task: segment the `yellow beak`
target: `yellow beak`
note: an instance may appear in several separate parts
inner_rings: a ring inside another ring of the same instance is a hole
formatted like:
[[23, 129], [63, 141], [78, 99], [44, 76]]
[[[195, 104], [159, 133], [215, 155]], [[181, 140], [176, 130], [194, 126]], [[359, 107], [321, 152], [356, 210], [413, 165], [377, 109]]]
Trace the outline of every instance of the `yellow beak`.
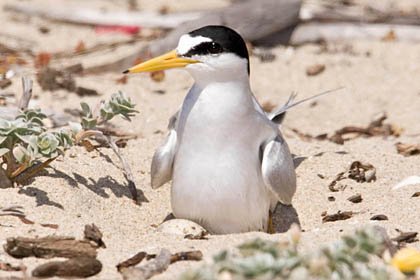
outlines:
[[190, 64], [196, 63], [200, 62], [199, 61], [183, 58], [178, 56], [175, 50], [172, 51], [142, 63], [138, 64], [127, 70], [122, 73], [135, 73], [155, 71], [163, 70], [167, 69], [184, 67]]

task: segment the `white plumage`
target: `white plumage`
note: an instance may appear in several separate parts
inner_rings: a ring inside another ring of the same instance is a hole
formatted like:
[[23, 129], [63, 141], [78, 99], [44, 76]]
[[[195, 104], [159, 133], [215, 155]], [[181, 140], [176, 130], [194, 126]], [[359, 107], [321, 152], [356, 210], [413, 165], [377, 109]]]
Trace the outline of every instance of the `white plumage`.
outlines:
[[[165, 141], [156, 151], [152, 163], [152, 187], [156, 188], [172, 179], [171, 201], [174, 217], [187, 219], [197, 222], [213, 233], [220, 234], [253, 231], [267, 231], [269, 211], [274, 209], [278, 201], [289, 205], [296, 190], [296, 177], [292, 158], [289, 149], [278, 128], [279, 124], [272, 121], [277, 115], [268, 117], [263, 111], [253, 95], [249, 85], [248, 60], [231, 52], [197, 54], [189, 57], [201, 63], [188, 64], [185, 68], [193, 77], [195, 82], [185, 99], [181, 109], [171, 119], [169, 127], [170, 131]], [[182, 56], [203, 42], [213, 42], [212, 38], [201, 36], [201, 38], [183, 35], [177, 48], [177, 55]]]

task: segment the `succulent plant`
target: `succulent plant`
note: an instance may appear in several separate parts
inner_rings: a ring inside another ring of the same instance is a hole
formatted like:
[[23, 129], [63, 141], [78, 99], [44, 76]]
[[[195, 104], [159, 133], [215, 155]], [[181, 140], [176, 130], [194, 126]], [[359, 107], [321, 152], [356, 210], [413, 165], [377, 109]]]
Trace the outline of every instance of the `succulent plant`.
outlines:
[[122, 116], [126, 120], [131, 121], [130, 117], [134, 116], [138, 111], [134, 109], [135, 105], [136, 104], [132, 104], [130, 98], [128, 98], [120, 91], [113, 94], [110, 101], [102, 103], [100, 109], [100, 116], [95, 116], [92, 111], [88, 104], [82, 102], [81, 105], [84, 116], [82, 118], [82, 127], [87, 130], [94, 129], [98, 125], [100, 125], [118, 115]]
[[0, 118], [0, 165], [2, 169], [6, 166], [5, 175], [12, 180], [36, 162], [45, 160], [41, 166], [44, 167], [57, 157], [64, 154], [66, 150], [83, 139], [95, 135], [102, 134], [97, 130], [97, 126], [103, 124], [115, 116], [119, 115], [128, 120], [137, 112], [134, 107], [129, 98], [126, 98], [122, 92], [113, 94], [110, 101], [101, 104], [100, 111], [100, 116], [94, 116], [89, 106], [85, 103], [81, 103], [83, 115], [81, 124], [72, 122], [69, 123], [70, 129], [63, 129], [59, 131], [47, 131], [42, 121], [47, 117], [39, 110], [26, 110], [20, 113], [14, 120], [10, 121]]
[[138, 111], [134, 109], [135, 105], [131, 103], [131, 99], [126, 97], [125, 96], [121, 91], [119, 91], [111, 96], [111, 100], [109, 102], [105, 103], [101, 109], [101, 116], [104, 120], [108, 120], [112, 119], [115, 115], [120, 115], [127, 120], [131, 121], [130, 117], [134, 116]]
[[180, 280], [233, 279], [237, 280], [252, 279], [397, 279], [400, 275], [380, 257], [384, 250], [382, 237], [373, 227], [362, 230], [358, 230], [352, 235], [343, 236], [340, 240], [311, 253], [302, 252], [297, 245], [298, 240], [293, 238], [289, 244], [282, 246], [277, 242], [256, 239], [244, 243], [238, 247], [237, 253], [230, 253], [226, 250], [215, 256], [212, 262], [194, 270], [190, 270], [181, 275]]

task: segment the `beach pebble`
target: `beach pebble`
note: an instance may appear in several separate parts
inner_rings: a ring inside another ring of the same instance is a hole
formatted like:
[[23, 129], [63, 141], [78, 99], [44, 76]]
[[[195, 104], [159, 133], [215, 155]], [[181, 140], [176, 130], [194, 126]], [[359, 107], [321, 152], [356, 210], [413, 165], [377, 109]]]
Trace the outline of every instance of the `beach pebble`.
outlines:
[[203, 227], [196, 223], [188, 220], [182, 219], [172, 219], [165, 222], [158, 226], [157, 231], [161, 232], [166, 233], [185, 236], [185, 235], [189, 235], [198, 236], [203, 235], [206, 231]]

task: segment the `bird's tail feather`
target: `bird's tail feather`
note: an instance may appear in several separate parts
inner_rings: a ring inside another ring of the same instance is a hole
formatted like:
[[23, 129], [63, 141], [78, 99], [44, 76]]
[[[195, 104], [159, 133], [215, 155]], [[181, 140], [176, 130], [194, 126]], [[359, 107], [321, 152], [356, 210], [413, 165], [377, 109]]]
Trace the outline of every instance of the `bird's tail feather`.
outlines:
[[335, 92], [340, 90], [344, 88], [343, 87], [339, 88], [326, 91], [307, 98], [300, 100], [294, 103], [292, 103], [298, 94], [296, 92], [292, 92], [285, 104], [280, 108], [272, 113], [268, 114], [269, 119], [276, 123], [280, 125], [284, 119], [287, 110], [300, 104], [314, 99], [329, 93]]

